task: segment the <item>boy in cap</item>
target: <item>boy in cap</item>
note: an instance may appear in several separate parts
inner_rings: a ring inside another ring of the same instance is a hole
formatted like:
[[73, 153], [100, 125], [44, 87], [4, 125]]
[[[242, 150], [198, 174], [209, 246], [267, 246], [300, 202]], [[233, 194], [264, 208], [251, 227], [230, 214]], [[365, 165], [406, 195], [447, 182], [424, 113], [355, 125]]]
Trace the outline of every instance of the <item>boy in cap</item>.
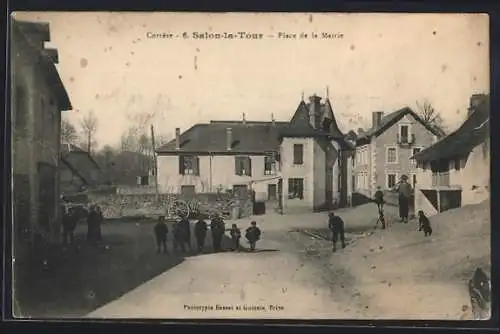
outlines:
[[247, 228], [245, 236], [248, 241], [249, 241], [250, 245], [251, 251], [254, 251], [256, 246], [256, 242], [260, 239], [261, 232], [259, 228], [257, 226], [256, 221], [251, 221], [251, 226]]

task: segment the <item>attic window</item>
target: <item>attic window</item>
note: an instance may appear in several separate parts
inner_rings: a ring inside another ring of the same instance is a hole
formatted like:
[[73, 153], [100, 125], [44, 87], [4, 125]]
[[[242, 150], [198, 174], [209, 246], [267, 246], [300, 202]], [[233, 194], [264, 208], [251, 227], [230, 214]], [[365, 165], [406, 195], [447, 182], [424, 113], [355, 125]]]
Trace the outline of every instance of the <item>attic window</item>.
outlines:
[[324, 118], [323, 122], [322, 123], [322, 129], [327, 132], [330, 130], [330, 127], [332, 123], [332, 120], [329, 118]]
[[231, 147], [232, 148], [233, 148], [240, 144], [240, 141], [238, 140], [236, 140], [232, 142]]
[[184, 140], [182, 143], [181, 141], [180, 147], [182, 147], [191, 141], [189, 140], [191, 139], [188, 139]]

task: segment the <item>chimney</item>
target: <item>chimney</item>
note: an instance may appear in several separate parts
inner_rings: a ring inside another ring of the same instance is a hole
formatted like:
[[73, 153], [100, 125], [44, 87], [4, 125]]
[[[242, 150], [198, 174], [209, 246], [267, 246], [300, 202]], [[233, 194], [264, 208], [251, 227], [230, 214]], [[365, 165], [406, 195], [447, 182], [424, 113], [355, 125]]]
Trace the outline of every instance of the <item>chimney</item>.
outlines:
[[321, 124], [320, 125], [321, 119], [321, 97], [320, 97], [315, 94], [309, 97], [310, 104], [309, 107], [309, 115], [310, 123], [315, 129], [320, 128]]
[[361, 137], [364, 133], [364, 132], [363, 128], [358, 128], [358, 137]]
[[246, 120], [245, 113], [242, 113], [242, 123], [245, 124], [246, 124]]
[[272, 125], [275, 126], [275, 120], [274, 115], [272, 112], [271, 117]]
[[378, 111], [372, 113], [372, 128], [375, 129], [379, 127], [381, 123], [382, 118], [384, 114], [384, 112]]
[[176, 150], [179, 150], [180, 148], [180, 128], [176, 128], [175, 131], [176, 146]]
[[232, 148], [232, 129], [230, 128], [226, 128], [226, 148], [229, 152]]

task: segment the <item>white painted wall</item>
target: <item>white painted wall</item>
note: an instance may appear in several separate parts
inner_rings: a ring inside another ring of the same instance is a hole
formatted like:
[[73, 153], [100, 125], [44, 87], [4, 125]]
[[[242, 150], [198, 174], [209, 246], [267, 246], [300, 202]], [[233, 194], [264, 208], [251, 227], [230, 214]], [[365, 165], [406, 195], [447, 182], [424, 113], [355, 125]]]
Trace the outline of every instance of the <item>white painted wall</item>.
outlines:
[[464, 168], [450, 175], [450, 182], [454, 184], [460, 184], [462, 187], [462, 205], [479, 203], [489, 197], [490, 181], [490, 153], [489, 138], [486, 143], [476, 146], [464, 162]]
[[313, 165], [314, 173], [314, 183], [313, 202], [315, 207], [322, 205], [325, 201], [326, 197], [326, 157], [325, 153], [317, 141], [313, 141], [314, 159], [314, 167]]
[[[284, 212], [291, 207], [299, 207], [312, 208], [314, 204], [314, 139], [310, 138], [284, 138], [281, 147], [281, 174], [283, 178], [283, 187], [284, 201], [283, 206]], [[288, 178], [304, 178], [304, 199], [288, 199]], [[293, 165], [293, 144], [304, 144], [304, 163], [301, 165]]]
[[[191, 175], [183, 175], [179, 174], [179, 156], [174, 156], [160, 155], [158, 158], [158, 178], [159, 190], [161, 193], [174, 192], [180, 192], [182, 185], [191, 185], [195, 186], [196, 192], [215, 192], [220, 185], [225, 189], [232, 189], [233, 185], [240, 185], [244, 184], [249, 185], [251, 181], [267, 179], [271, 178], [276, 175], [264, 175], [264, 156], [250, 156], [252, 163], [252, 176], [241, 176], [235, 174], [235, 155], [199, 156], [199, 176]], [[256, 192], [267, 192], [267, 183], [273, 183], [277, 184], [277, 178], [266, 182], [258, 182], [253, 184], [253, 187]], [[210, 188], [210, 178], [211, 180], [212, 188]]]

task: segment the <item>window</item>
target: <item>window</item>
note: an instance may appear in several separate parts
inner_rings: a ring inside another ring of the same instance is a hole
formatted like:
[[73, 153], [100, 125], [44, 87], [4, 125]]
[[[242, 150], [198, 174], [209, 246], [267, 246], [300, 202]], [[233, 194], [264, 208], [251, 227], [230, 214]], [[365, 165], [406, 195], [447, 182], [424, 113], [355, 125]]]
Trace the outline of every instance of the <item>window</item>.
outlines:
[[236, 157], [235, 158], [235, 174], [241, 176], [250, 176], [252, 175], [251, 170], [251, 158], [247, 156], [238, 156]]
[[[423, 149], [419, 147], [416, 147], [412, 149], [412, 157], [417, 154]], [[411, 165], [414, 169], [415, 168], [417, 167], [417, 163], [415, 159], [411, 158], [410, 161], [411, 159]]]
[[199, 158], [196, 156], [182, 155], [180, 156], [179, 157], [179, 174], [184, 175], [199, 175]]
[[417, 176], [418, 175], [414, 174], [412, 176], [412, 187], [414, 190], [417, 183]]
[[356, 187], [356, 178], [353, 174], [352, 179], [352, 190], [358, 189]]
[[386, 163], [396, 163], [398, 162], [397, 155], [397, 148], [395, 147], [388, 147], [386, 150]]
[[302, 165], [303, 163], [303, 144], [294, 144], [293, 149], [293, 163], [296, 165]]
[[409, 143], [412, 141], [410, 140], [412, 136], [411, 133], [410, 125], [400, 125], [399, 128], [398, 138], [400, 143]]
[[302, 178], [292, 178], [288, 179], [288, 198], [291, 199], [303, 199], [303, 183], [304, 183]]
[[147, 176], [137, 176], [137, 185], [141, 186], [145, 186], [149, 185], [149, 177]]
[[275, 168], [274, 158], [270, 156], [265, 156], [264, 163], [264, 175], [270, 175], [274, 174]]
[[400, 128], [400, 138], [402, 142], [408, 142], [409, 136], [409, 129], [407, 125], [402, 125]]
[[456, 171], [460, 170], [461, 164], [461, 162], [459, 158], [455, 158], [457, 159], [454, 159], [454, 168]]
[[396, 186], [396, 182], [397, 176], [395, 173], [389, 173], [391, 174], [386, 174], [386, 185], [388, 189], [391, 189], [395, 187]]

